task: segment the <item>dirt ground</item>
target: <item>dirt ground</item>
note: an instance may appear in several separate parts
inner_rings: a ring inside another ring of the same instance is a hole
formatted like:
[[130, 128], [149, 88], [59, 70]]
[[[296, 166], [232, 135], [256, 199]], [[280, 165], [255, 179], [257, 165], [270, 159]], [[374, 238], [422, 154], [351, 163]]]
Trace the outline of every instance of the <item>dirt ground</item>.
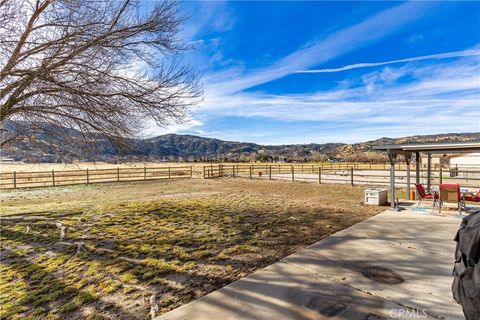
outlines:
[[[212, 180], [201, 179], [89, 185], [9, 191], [0, 192], [1, 213], [0, 319], [148, 319], [152, 294], [161, 314], [217, 289], [331, 234], [383, 211], [383, 207], [363, 206], [363, 187], [280, 181], [264, 181], [235, 178], [224, 178]], [[65, 236], [61, 240], [61, 229], [66, 229]]]

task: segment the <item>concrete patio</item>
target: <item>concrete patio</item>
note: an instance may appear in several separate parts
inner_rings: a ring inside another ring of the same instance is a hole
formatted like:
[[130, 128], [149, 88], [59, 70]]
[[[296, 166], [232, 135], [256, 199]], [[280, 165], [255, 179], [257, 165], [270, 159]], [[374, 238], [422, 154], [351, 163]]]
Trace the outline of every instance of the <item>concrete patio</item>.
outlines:
[[373, 320], [388, 319], [464, 319], [461, 309], [452, 298], [451, 292], [453, 257], [455, 246], [453, 239], [460, 222], [458, 218], [427, 215], [407, 210], [400, 213], [387, 211], [335, 234], [246, 277], [157, 318], [162, 320], [189, 319], [365, 319]]

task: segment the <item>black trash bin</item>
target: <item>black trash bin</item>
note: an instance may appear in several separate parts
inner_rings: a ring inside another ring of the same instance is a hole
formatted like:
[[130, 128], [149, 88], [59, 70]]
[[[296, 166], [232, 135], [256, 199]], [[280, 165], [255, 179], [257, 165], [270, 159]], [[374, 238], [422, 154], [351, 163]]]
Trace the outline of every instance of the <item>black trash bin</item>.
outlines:
[[463, 219], [459, 229], [455, 237], [455, 241], [457, 242], [453, 274], [454, 278], [452, 286], [452, 291], [454, 299], [462, 306], [466, 320], [480, 320], [480, 265], [479, 261], [480, 257], [480, 212], [476, 212], [471, 214]]

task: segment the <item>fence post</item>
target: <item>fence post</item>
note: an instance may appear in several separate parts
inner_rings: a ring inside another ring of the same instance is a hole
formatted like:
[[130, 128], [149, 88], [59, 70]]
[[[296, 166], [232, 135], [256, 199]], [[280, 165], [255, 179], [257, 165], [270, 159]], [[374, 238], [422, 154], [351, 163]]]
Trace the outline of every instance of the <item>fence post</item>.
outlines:
[[442, 182], [443, 179], [442, 174], [442, 169], [440, 166], [439, 173], [439, 185], [442, 184], [443, 180]]
[[383, 170], [387, 169], [386, 168], [386, 164], [384, 162], [383, 166]]
[[301, 172], [303, 175], [304, 171], [304, 166], [302, 163], [301, 168]]
[[52, 171], [52, 185], [55, 186], [55, 176], [53, 168]]
[[351, 186], [355, 185], [354, 184], [354, 179], [353, 172], [354, 174], [354, 169], [352, 166], [351, 171]]
[[253, 169], [251, 164], [249, 170], [249, 178], [252, 179], [252, 173]]
[[190, 166], [190, 178], [194, 177], [193, 176], [193, 166]]
[[87, 167], [86, 172], [86, 179], [88, 185], [89, 183], [89, 170]]
[[319, 172], [318, 179], [320, 185], [321, 183], [321, 172], [322, 170], [320, 166], [319, 168]]
[[168, 179], [172, 178], [171, 177], [171, 169], [169, 165], [168, 167]]
[[14, 187], [16, 190], [17, 186], [16, 171], [15, 172], [14, 170], [13, 175], [13, 181]]
[[272, 180], [272, 167], [270, 164], [269, 169], [269, 179]]
[[121, 181], [120, 180], [120, 169], [121, 168], [117, 167], [117, 182]]
[[146, 166], [144, 166], [144, 180], [146, 180], [147, 175]]
[[291, 167], [292, 181], [294, 181], [294, 166], [292, 165]]

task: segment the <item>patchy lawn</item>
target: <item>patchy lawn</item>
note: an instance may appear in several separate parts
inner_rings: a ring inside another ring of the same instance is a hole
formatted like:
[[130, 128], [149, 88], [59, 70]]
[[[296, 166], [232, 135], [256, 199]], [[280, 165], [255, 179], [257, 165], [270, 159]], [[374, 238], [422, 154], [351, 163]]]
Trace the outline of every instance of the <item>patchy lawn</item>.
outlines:
[[[362, 205], [364, 187], [360, 187], [279, 181], [261, 181], [225, 178], [214, 180], [198, 180], [90, 185], [1, 192], [1, 210], [0, 319], [146, 319], [150, 317], [150, 299], [154, 293], [161, 314], [219, 288], [327, 236], [384, 210], [384, 208]], [[61, 229], [66, 229], [65, 236], [61, 240]]]

